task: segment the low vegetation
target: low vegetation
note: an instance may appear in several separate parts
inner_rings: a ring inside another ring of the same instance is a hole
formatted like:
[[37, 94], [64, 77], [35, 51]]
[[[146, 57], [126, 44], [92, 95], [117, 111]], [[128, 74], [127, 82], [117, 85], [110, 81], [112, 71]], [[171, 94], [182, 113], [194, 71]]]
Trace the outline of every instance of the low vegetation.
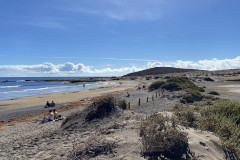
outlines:
[[148, 88], [150, 92], [151, 91], [159, 89], [161, 87], [163, 87], [161, 86], [165, 84], [165, 82], [163, 81], [157, 81], [153, 82]]
[[125, 99], [123, 100], [119, 100], [118, 103], [119, 108], [123, 109], [121, 110], [126, 110], [127, 108], [127, 103]]
[[68, 159], [71, 160], [81, 160], [90, 159], [102, 154], [105, 155], [109, 154], [113, 154], [113, 149], [117, 146], [115, 142], [104, 139], [101, 137], [96, 136], [92, 136], [86, 140], [82, 143], [76, 143], [73, 145], [73, 149], [71, 150], [69, 156], [68, 154]]
[[212, 91], [207, 94], [216, 95], [221, 95], [216, 91]]
[[144, 120], [141, 125], [140, 130], [140, 135], [142, 138], [142, 155], [145, 157], [149, 157], [149, 159], [157, 159], [160, 157], [172, 158], [173, 157], [178, 159], [179, 158], [180, 159], [183, 154], [186, 153], [188, 146], [188, 141], [186, 133], [181, 132], [177, 130], [169, 119], [163, 116], [158, 114], [154, 114]]
[[87, 115], [85, 119], [86, 121], [90, 121], [97, 118], [102, 118], [109, 115], [110, 113], [115, 111], [116, 109], [115, 104], [115, 100], [114, 98], [109, 96], [110, 97], [106, 97], [97, 101], [93, 103], [90, 107], [93, 108]]
[[174, 108], [175, 114], [177, 117], [179, 123], [183, 125], [213, 132], [218, 135], [221, 139], [223, 145], [227, 150], [240, 155], [240, 103], [238, 102], [233, 102], [229, 100], [216, 100], [216, 102], [212, 103], [205, 102], [201, 103], [195, 104], [191, 107], [175, 106]]
[[215, 80], [211, 79], [213, 78], [207, 77], [203, 79], [206, 81], [214, 82], [213, 81]]
[[166, 82], [164, 81], [156, 81], [152, 83], [149, 87], [149, 91], [157, 90], [160, 88], [170, 91], [177, 91], [182, 90], [186, 92], [186, 94], [181, 101], [183, 103], [192, 103], [196, 101], [200, 101], [205, 97], [200, 93], [205, 91], [204, 89], [195, 85], [189, 78], [185, 77], [170, 77]]

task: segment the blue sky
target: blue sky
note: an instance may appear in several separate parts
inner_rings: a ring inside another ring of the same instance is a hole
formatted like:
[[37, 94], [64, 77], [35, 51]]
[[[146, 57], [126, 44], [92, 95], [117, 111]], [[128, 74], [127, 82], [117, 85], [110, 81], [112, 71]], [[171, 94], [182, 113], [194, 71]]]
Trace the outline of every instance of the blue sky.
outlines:
[[123, 75], [130, 72], [157, 66], [166, 66], [214, 70], [225, 69], [240, 68], [240, 31], [239, 10], [240, 4], [239, 0], [120, 0], [20, 0], [0, 0], [0, 73], [2, 77], [7, 76], [115, 76]]

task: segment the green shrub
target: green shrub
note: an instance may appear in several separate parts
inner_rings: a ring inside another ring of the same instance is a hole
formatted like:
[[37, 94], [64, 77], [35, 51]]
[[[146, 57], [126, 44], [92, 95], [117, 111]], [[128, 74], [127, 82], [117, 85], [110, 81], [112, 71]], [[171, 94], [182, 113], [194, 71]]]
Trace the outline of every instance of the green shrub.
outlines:
[[187, 94], [185, 95], [183, 99], [188, 103], [192, 103], [196, 101], [201, 101], [203, 99], [203, 95], [197, 90], [188, 90]]
[[[233, 152], [234, 155], [240, 154], [240, 103], [238, 102], [233, 102], [229, 100], [224, 100], [214, 99], [213, 103], [209, 103], [208, 104], [209, 100], [203, 103], [202, 101], [201, 106], [185, 107], [178, 105], [173, 107], [173, 110], [178, 119], [178, 123], [186, 125], [191, 127], [195, 127], [200, 129], [209, 131], [213, 132], [219, 136], [221, 140], [224, 147], [229, 151]], [[193, 114], [193, 110], [195, 112], [199, 112], [198, 116], [195, 116], [198, 114]]]
[[238, 102], [233, 102], [229, 100], [218, 100], [216, 103], [201, 110], [200, 114], [201, 113], [202, 117], [200, 120], [200, 127], [207, 130], [212, 131], [218, 135], [219, 135], [221, 139], [224, 146], [228, 149], [236, 153], [240, 153], [240, 115], [240, 103]]
[[159, 76], [155, 76], [154, 79], [159, 79], [160, 77]]
[[211, 79], [213, 78], [208, 77], [204, 78], [205, 81], [209, 81], [213, 82], [215, 80]]
[[173, 91], [182, 90], [196, 90], [202, 92], [204, 92], [204, 89], [196, 86], [189, 78], [185, 77], [172, 77], [167, 80], [167, 82], [161, 87], [167, 90]]
[[194, 127], [197, 125], [195, 124], [196, 116], [195, 117], [194, 112], [191, 110], [187, 109], [188, 110], [180, 111], [175, 111], [175, 115], [177, 116], [179, 122], [183, 125], [190, 127]]
[[151, 80], [153, 78], [151, 76], [147, 76], [146, 79], [147, 80]]
[[154, 82], [148, 87], [149, 91], [157, 90], [158, 89], [163, 85], [166, 83], [163, 81], [156, 81]]
[[177, 83], [175, 82], [168, 83], [170, 82], [166, 83], [162, 88], [163, 88], [170, 91], [175, 91], [182, 90], [181, 86]]
[[181, 153], [185, 152], [187, 149], [188, 145], [188, 141], [186, 133], [181, 132], [167, 124], [169, 123], [169, 120], [161, 115], [154, 114], [142, 122], [140, 129], [140, 135], [142, 138], [142, 155], [145, 157], [149, 157], [153, 159], [157, 159], [162, 156], [169, 158], [173, 158], [181, 157]]
[[216, 91], [212, 91], [207, 94], [216, 95], [221, 95]]

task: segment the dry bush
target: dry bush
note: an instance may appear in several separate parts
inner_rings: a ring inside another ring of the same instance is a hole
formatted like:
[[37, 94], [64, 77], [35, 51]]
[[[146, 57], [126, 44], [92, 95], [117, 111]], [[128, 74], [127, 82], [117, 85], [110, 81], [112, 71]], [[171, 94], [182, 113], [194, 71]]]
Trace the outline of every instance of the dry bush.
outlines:
[[106, 116], [111, 115], [109, 114], [116, 111], [115, 103], [115, 99], [113, 97], [109, 96], [108, 96], [104, 98], [99, 100], [96, 102], [95, 102], [90, 106], [92, 109], [87, 115], [85, 119], [87, 122], [92, 120], [95, 119], [102, 118]]
[[73, 144], [73, 148], [69, 155], [68, 154], [68, 159], [71, 160], [84, 160], [96, 157], [102, 154], [106, 155], [109, 154], [113, 154], [113, 149], [117, 146], [115, 142], [107, 140], [101, 137], [97, 136], [90, 136], [85, 142], [81, 143], [80, 144], [76, 142]]
[[113, 122], [108, 125], [99, 129], [98, 132], [101, 134], [106, 134], [104, 135], [109, 134], [116, 132], [113, 130], [118, 129], [122, 129], [124, 126], [125, 125], [117, 122]]
[[119, 108], [123, 109], [121, 110], [126, 110], [127, 108], [127, 103], [125, 99], [123, 100], [119, 100], [118, 103]]
[[180, 158], [183, 154], [187, 152], [188, 145], [188, 141], [186, 133], [181, 132], [174, 128], [167, 118], [160, 115], [154, 114], [142, 122], [140, 129], [140, 135], [142, 138], [142, 154], [144, 157], [148, 157], [151, 159], [156, 159], [163, 156], [169, 158], [174, 157], [178, 157]]

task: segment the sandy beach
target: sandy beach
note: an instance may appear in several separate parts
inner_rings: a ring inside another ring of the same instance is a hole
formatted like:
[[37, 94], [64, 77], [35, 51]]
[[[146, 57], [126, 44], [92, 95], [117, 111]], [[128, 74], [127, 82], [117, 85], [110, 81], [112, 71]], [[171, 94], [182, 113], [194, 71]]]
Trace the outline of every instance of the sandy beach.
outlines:
[[[173, 106], [180, 103], [180, 100], [183, 95], [182, 91], [172, 92], [166, 91], [162, 94], [154, 92], [150, 92], [145, 89], [138, 89], [138, 86], [147, 85], [147, 86], [156, 80], [145, 81], [140, 78], [133, 81], [119, 81], [96, 87], [87, 89], [33, 96], [29, 97], [17, 98], [13, 100], [4, 101], [0, 101], [1, 109], [0, 114], [2, 119], [9, 119], [1, 122], [0, 139], [0, 156], [3, 160], [12, 159], [73, 159], [72, 154], [89, 145], [102, 145], [106, 143], [114, 145], [113, 149], [105, 154], [100, 154], [96, 156], [89, 154], [84, 155], [81, 159], [103, 160], [108, 159], [120, 160], [137, 159], [146, 159], [141, 154], [141, 138], [139, 135], [139, 126], [146, 117], [156, 113], [171, 117], [174, 113], [167, 111]], [[219, 139], [214, 133], [181, 126], [178, 129], [188, 134], [189, 153], [185, 154], [190, 158], [182, 158], [185, 159], [203, 160], [206, 159], [228, 159]], [[119, 100], [125, 100], [131, 104], [131, 110], [120, 111], [107, 118], [93, 120], [92, 122], [86, 123], [85, 120], [86, 115], [89, 111], [88, 109], [91, 103], [108, 95], [113, 96]], [[44, 105], [47, 100], [49, 101], [54, 100], [57, 105], [56, 107], [61, 115], [67, 117], [71, 115], [80, 114], [76, 117], [72, 116], [68, 123], [62, 124], [63, 121], [59, 121], [41, 124], [43, 114], [47, 112], [49, 108], [45, 109]], [[223, 86], [230, 85], [238, 85], [230, 82], [220, 81], [218, 82], [202, 82], [197, 84], [200, 86], [206, 86], [206, 93], [215, 89], [219, 92], [221, 97], [226, 98], [233, 98]], [[235, 93], [235, 99], [239, 101], [239, 94]], [[130, 97], [126, 97], [126, 92], [130, 92]], [[19, 118], [13, 118], [18, 112]], [[141, 101], [141, 105], [139, 105], [139, 98]]]
[[12, 118], [31, 114], [35, 114], [41, 112], [47, 111], [50, 109], [48, 108], [44, 108], [45, 105], [47, 101], [51, 102], [53, 100], [56, 104], [56, 109], [59, 109], [65, 106], [69, 103], [79, 102], [81, 101], [83, 102], [89, 100], [89, 99], [94, 97], [103, 95], [112, 92], [118, 92], [126, 90], [124, 89], [132, 88], [138, 85], [138, 83], [136, 82], [125, 81], [120, 84], [119, 82], [110, 82], [104, 85], [87, 89], [76, 90], [64, 92], [60, 92], [48, 94], [38, 95], [26, 97], [17, 98], [9, 100], [4, 100], [0, 101], [0, 121], [7, 121]]

